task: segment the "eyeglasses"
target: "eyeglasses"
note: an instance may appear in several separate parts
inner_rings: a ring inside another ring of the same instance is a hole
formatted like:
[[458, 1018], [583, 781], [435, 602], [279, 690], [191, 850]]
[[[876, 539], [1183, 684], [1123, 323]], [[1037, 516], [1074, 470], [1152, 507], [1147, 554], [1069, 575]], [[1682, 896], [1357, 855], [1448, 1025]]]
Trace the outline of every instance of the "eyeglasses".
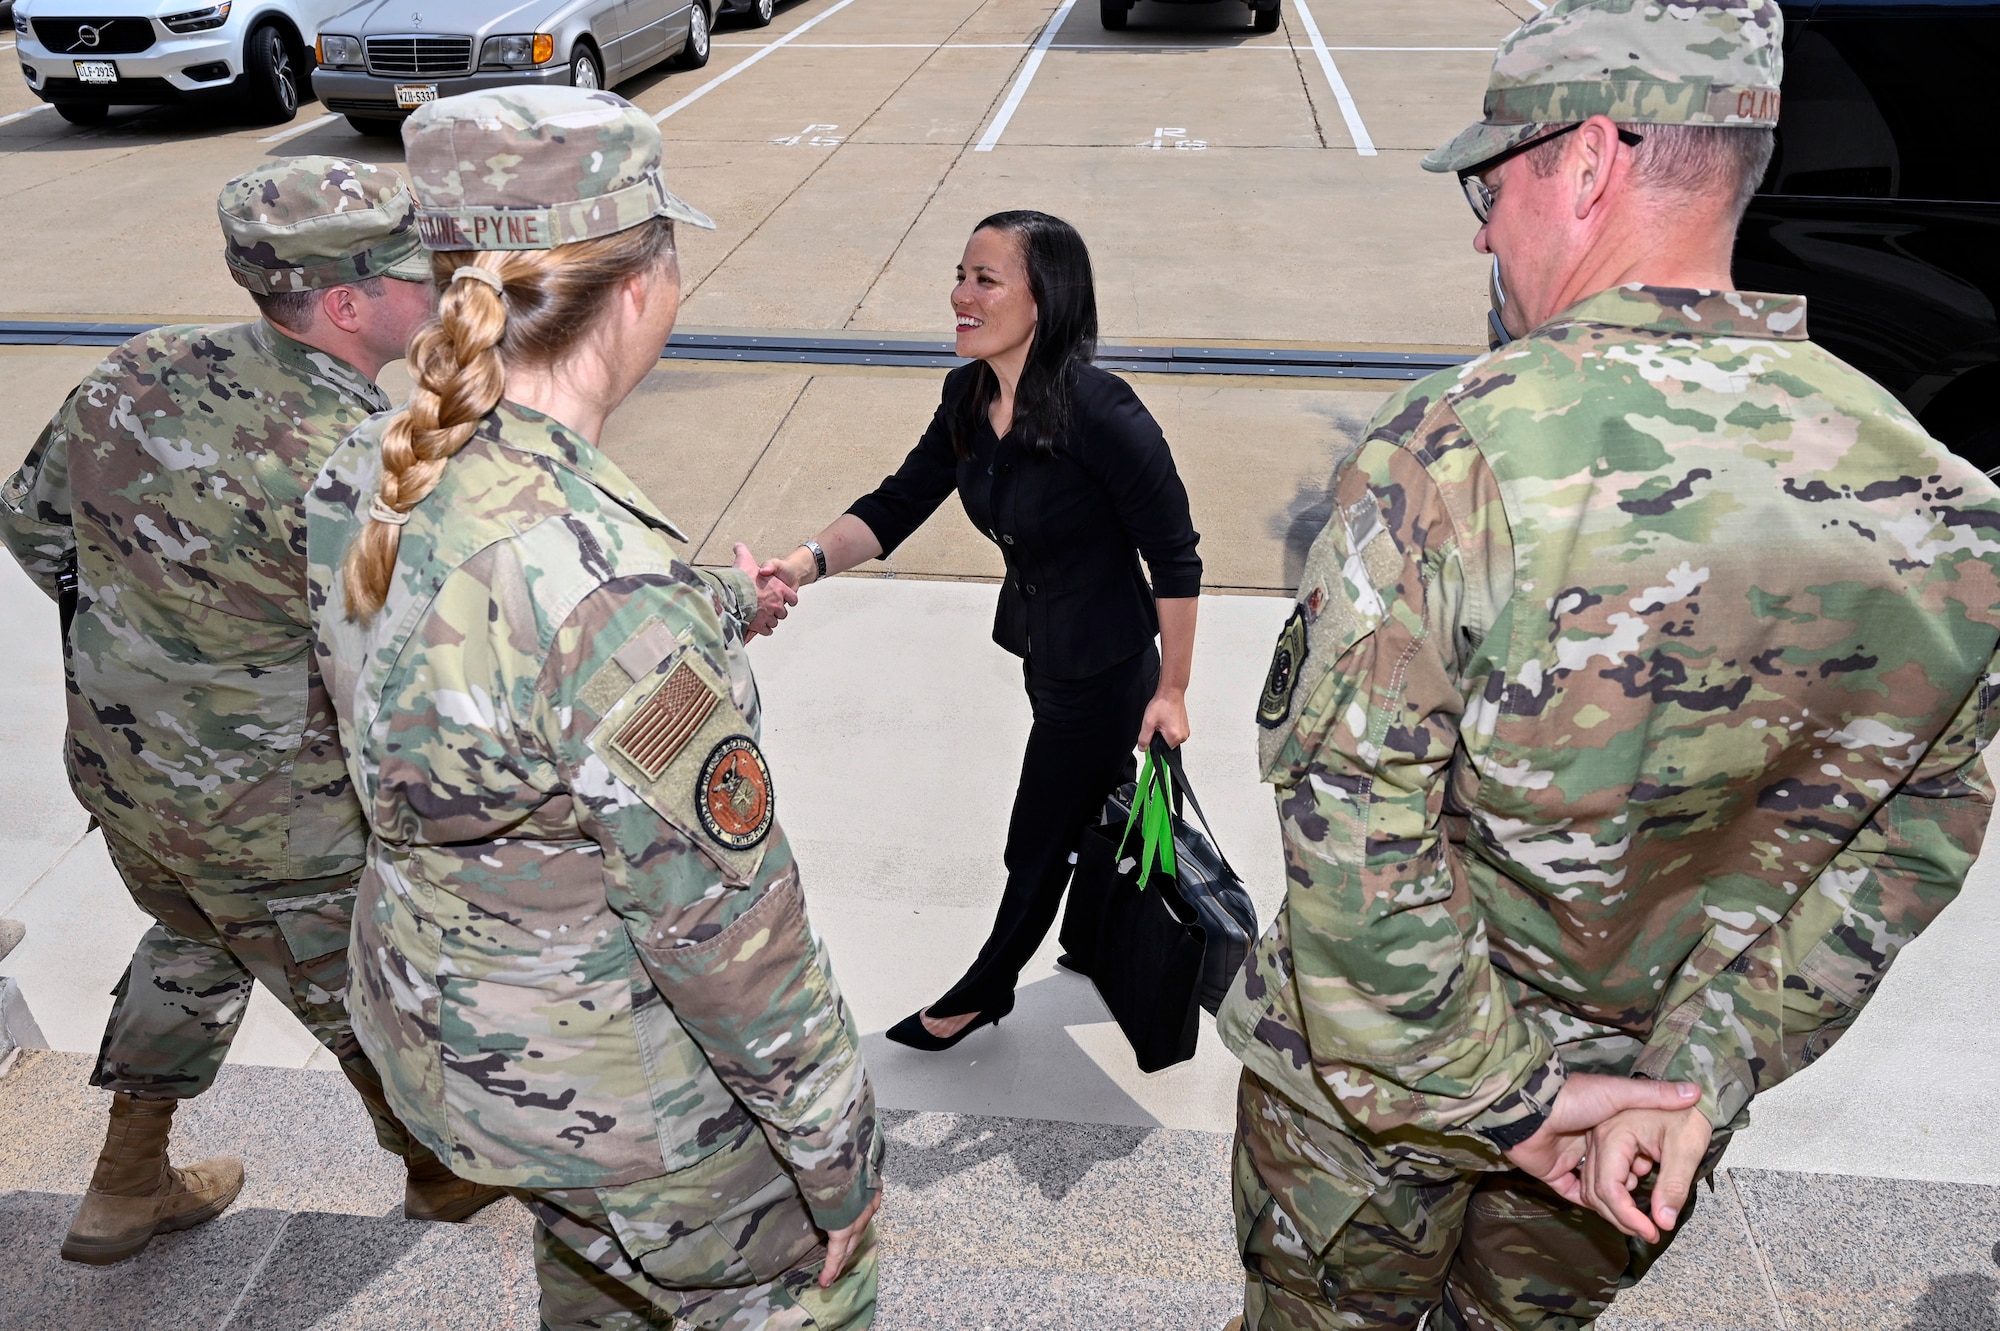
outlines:
[[[1484, 175], [1506, 161], [1581, 128], [1583, 121], [1526, 141], [1459, 173], [1459, 182], [1476, 219], [1484, 226], [1488, 221], [1498, 193], [1482, 179]], [[1644, 141], [1642, 135], [1620, 127], [1617, 138], [1627, 146], [1635, 148]]]

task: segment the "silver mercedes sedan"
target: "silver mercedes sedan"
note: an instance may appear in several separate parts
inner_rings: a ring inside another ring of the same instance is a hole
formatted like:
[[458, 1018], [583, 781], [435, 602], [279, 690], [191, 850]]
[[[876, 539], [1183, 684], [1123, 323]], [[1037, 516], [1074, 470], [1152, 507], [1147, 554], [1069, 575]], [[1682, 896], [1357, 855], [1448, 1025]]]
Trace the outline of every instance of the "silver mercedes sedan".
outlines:
[[700, 68], [709, 58], [711, 21], [728, 0], [531, 0], [527, 3], [487, 0], [369, 0], [322, 24], [311, 85], [326, 110], [343, 115], [362, 133], [395, 134], [412, 109], [441, 97], [523, 83], [609, 88], [670, 58], [683, 68]]

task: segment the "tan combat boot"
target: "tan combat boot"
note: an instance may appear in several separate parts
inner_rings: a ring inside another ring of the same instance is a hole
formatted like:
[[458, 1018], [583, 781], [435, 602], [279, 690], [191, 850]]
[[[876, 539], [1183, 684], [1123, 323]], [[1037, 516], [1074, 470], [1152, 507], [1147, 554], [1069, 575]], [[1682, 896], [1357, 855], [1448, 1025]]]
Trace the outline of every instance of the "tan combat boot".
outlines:
[[172, 1118], [179, 1103], [176, 1099], [145, 1099], [119, 1092], [113, 1096], [108, 1133], [89, 1188], [61, 1250], [64, 1260], [97, 1265], [114, 1264], [141, 1251], [155, 1234], [194, 1227], [217, 1216], [238, 1196], [243, 1183], [243, 1167], [235, 1157], [215, 1157], [183, 1170], [169, 1164], [167, 1146]]
[[452, 1223], [463, 1221], [506, 1194], [504, 1189], [459, 1178], [420, 1145], [414, 1145], [411, 1155], [406, 1156], [406, 1183], [404, 1213], [406, 1219]]

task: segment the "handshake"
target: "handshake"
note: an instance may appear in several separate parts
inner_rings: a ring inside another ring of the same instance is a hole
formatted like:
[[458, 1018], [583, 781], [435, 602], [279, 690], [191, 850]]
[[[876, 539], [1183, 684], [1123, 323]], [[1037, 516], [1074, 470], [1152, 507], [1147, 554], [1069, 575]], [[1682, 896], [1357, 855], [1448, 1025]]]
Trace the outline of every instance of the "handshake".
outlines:
[[[1536, 1134], [1504, 1154], [1512, 1165], [1542, 1180], [1572, 1204], [1593, 1209], [1627, 1235], [1655, 1244], [1677, 1224], [1710, 1141], [1712, 1127], [1699, 1105], [1696, 1085], [1593, 1074], [1571, 1074], [1562, 1086], [1549, 1116]], [[1644, 1176], [1657, 1171], [1649, 1206], [1642, 1209], [1632, 1196]]]
[[759, 563], [746, 543], [736, 542], [733, 548], [733, 566], [752, 580], [757, 592], [757, 606], [746, 625], [745, 632], [748, 637], [771, 635], [779, 622], [788, 616], [789, 608], [798, 602], [797, 588], [807, 579], [798, 567], [782, 559]]

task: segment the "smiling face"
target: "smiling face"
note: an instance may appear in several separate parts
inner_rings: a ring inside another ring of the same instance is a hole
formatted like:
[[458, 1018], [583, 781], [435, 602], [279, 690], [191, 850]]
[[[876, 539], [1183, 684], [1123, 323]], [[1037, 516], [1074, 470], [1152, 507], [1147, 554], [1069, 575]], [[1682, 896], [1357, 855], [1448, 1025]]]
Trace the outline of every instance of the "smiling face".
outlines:
[[956, 351], [959, 356], [990, 361], [1024, 356], [1037, 325], [1038, 309], [1032, 293], [1021, 241], [1013, 234], [989, 228], [975, 231], [969, 240], [957, 271], [958, 280], [952, 291], [952, 305], [956, 318]]

